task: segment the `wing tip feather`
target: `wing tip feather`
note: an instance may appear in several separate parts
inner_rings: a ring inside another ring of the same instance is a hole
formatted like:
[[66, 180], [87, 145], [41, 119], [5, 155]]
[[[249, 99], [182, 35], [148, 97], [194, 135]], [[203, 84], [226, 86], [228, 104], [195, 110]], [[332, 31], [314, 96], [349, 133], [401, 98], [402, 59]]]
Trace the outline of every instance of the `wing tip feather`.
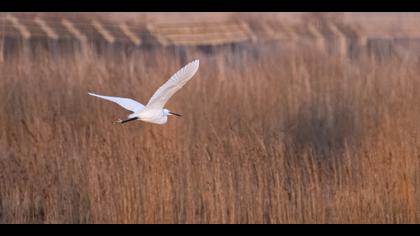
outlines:
[[198, 69], [199, 67], [199, 59], [196, 59], [194, 60], [185, 66], [185, 69], [189, 68], [187, 69], [191, 70], [193, 67], [194, 69], [192, 70], [195, 70], [194, 74]]
[[194, 59], [196, 60], [192, 61], [192, 64], [197, 65], [198, 68], [199, 64], [199, 59]]

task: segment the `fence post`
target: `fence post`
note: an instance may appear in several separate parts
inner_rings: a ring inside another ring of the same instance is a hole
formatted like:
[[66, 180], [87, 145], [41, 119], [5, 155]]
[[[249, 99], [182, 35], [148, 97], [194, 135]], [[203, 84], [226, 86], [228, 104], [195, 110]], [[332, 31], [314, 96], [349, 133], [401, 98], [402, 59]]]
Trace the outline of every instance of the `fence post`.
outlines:
[[128, 24], [122, 23], [118, 25], [120, 26], [119, 27], [124, 34], [137, 46], [139, 46], [141, 44], [141, 40], [136, 34], [131, 31], [127, 25]]
[[336, 25], [330, 22], [327, 23], [329, 24], [327, 24], [330, 30], [333, 32], [334, 36], [338, 41], [338, 51], [340, 56], [345, 57], [347, 56], [347, 42], [346, 37], [342, 31], [340, 31]]
[[314, 37], [315, 37], [317, 46], [318, 48], [321, 52], [325, 52], [326, 49], [325, 42], [324, 38], [320, 31], [312, 24], [309, 24], [308, 27], [309, 30]]
[[82, 54], [82, 55], [87, 56], [87, 37], [76, 28], [73, 23], [66, 19], [63, 19], [61, 22], [64, 27], [77, 39], [79, 40], [81, 48]]

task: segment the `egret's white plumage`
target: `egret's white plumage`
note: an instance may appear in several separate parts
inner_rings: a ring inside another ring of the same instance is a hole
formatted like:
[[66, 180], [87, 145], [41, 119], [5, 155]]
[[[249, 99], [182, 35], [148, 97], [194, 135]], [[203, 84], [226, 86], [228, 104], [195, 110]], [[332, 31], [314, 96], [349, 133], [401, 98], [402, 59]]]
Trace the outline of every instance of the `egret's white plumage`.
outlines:
[[138, 112], [144, 108], [145, 106], [142, 104], [132, 99], [119, 97], [105, 96], [92, 93], [88, 93], [89, 95], [98, 97], [106, 100], [111, 101], [130, 111], [134, 112]]
[[132, 99], [119, 97], [105, 96], [92, 93], [87, 94], [116, 103], [126, 109], [133, 112], [133, 113], [129, 115], [127, 120], [119, 120], [118, 123], [124, 123], [133, 120], [139, 120], [159, 124], [165, 124], [167, 121], [167, 116], [172, 115], [181, 116], [166, 109], [164, 109], [164, 106], [170, 98], [188, 82], [194, 75], [197, 71], [199, 66], [199, 60], [194, 60], [194, 61], [186, 65], [177, 72], [153, 94], [146, 106]]
[[177, 72], [165, 83], [158, 89], [150, 99], [146, 106], [149, 108], [158, 109], [162, 109], [168, 100], [192, 78], [197, 71], [199, 66], [199, 61], [195, 60], [182, 68]]

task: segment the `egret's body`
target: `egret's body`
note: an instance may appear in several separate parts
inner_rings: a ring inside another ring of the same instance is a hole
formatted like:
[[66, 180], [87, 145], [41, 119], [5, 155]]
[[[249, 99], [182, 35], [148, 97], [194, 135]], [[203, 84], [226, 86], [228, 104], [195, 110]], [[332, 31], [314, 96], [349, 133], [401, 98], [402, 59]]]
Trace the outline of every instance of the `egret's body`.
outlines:
[[185, 66], [177, 72], [164, 84], [158, 89], [150, 99], [146, 106], [132, 99], [99, 95], [92, 93], [88, 94], [94, 96], [116, 103], [126, 109], [133, 112], [126, 120], [118, 120], [117, 123], [125, 123], [130, 121], [137, 120], [158, 124], [166, 124], [169, 115], [182, 116], [164, 108], [164, 106], [169, 99], [190, 80], [197, 71], [199, 66], [199, 61], [195, 60]]
[[138, 113], [139, 120], [141, 120], [147, 122], [159, 124], [164, 124], [168, 121], [167, 120], [168, 115], [171, 115], [167, 109], [162, 109], [164, 110], [144, 110]]

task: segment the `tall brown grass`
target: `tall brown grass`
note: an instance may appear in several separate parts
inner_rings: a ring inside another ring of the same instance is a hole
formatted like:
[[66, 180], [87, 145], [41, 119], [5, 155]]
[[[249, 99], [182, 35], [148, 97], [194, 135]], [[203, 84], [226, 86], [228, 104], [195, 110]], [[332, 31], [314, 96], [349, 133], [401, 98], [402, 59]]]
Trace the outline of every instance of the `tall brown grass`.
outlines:
[[[418, 60], [408, 60], [392, 56], [380, 61], [368, 56], [350, 59], [320, 52], [309, 45], [291, 48], [275, 44], [245, 45], [215, 48], [210, 51], [197, 48], [175, 48], [142, 50], [117, 58], [95, 55], [64, 55], [58, 58], [39, 50], [32, 59], [19, 56], [8, 58], [0, 66], [0, 223], [420, 223], [420, 136], [418, 122], [420, 115], [420, 64]], [[111, 124], [116, 119], [125, 117], [128, 113], [116, 105], [88, 96], [88, 91], [109, 95], [132, 97], [145, 103], [159, 85], [184, 64], [196, 58], [200, 59], [200, 72], [166, 106], [173, 111], [183, 114], [182, 118], [171, 118], [166, 126], [135, 122], [120, 126]]]

